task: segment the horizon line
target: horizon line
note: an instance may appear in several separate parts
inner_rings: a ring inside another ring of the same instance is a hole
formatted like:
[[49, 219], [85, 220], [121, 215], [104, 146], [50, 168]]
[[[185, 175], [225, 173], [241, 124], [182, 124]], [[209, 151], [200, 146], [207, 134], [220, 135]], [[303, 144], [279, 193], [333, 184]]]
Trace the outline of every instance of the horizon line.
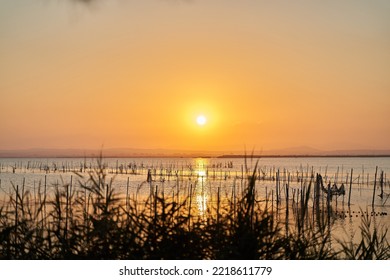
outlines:
[[[103, 155], [102, 158], [215, 158], [224, 159], [247, 158], [254, 158], [258, 159], [263, 158], [360, 158], [370, 158], [368, 157], [377, 158], [381, 158], [390, 157], [390, 154], [316, 154], [280, 154], [258, 155], [249, 155], [241, 154], [231, 155], [223, 154], [219, 155], [199, 154], [193, 154], [177, 155], [173, 154], [169, 155], [163, 155], [159, 154], [149, 155], [142, 154], [142, 155], [109, 155]], [[24, 158], [94, 158], [101, 157], [98, 155], [43, 155], [4, 155], [6, 156], [0, 154], [0, 159], [9, 158], [21, 159]]]
[[196, 157], [221, 158], [264, 158], [313, 157], [390, 157], [390, 149], [365, 149], [321, 150], [309, 147], [290, 147], [292, 148], [270, 150], [257, 152], [253, 151], [250, 153], [239, 151], [203, 151], [185, 150], [163, 149], [154, 148], [150, 149], [124, 148], [91, 149], [69, 148], [38, 148], [18, 149], [0, 150], [0, 158], [89, 158], [101, 156], [107, 158], [173, 158]]

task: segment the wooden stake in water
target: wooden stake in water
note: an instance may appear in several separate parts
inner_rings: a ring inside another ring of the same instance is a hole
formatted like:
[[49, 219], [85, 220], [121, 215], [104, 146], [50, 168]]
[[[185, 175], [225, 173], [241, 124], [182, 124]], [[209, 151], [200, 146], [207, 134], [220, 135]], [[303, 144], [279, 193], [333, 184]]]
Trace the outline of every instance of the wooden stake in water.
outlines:
[[157, 206], [158, 190], [158, 186], [157, 184], [155, 188], [154, 199], [154, 220], [156, 223], [158, 211], [157, 210]]
[[66, 203], [65, 208], [66, 206], [65, 211], [65, 223], [64, 236], [65, 240], [67, 240], [68, 230], [68, 225], [69, 209], [69, 185], [66, 185]]
[[316, 206], [319, 205], [320, 192], [321, 182], [322, 179], [320, 174], [317, 173], [316, 178], [316, 182], [314, 191], [314, 195], [315, 203], [314, 203]]
[[382, 170], [381, 174], [380, 181], [381, 192], [379, 196], [382, 200], [383, 197], [383, 189], [384, 177], [384, 173]]
[[288, 174], [288, 181], [286, 185], [286, 213], [288, 217], [289, 205], [289, 190], [290, 178], [290, 174]]
[[349, 192], [348, 203], [348, 208], [350, 205], [351, 192], [352, 188], [352, 181], [353, 169], [351, 169], [350, 184]]
[[328, 216], [330, 215], [331, 201], [331, 197], [332, 197], [330, 184], [328, 184], [327, 193], [327, 206]]
[[288, 181], [286, 185], [286, 235], [288, 235], [289, 229], [289, 188], [290, 178], [290, 174], [288, 174]]
[[17, 235], [18, 221], [18, 193], [19, 189], [18, 184], [16, 188], [15, 203], [15, 242], [16, 244], [18, 233]]
[[276, 172], [276, 181], [275, 190], [276, 202], [278, 202], [278, 176]]
[[220, 188], [222, 187], [218, 186], [217, 195], [217, 226], [219, 226], [220, 213], [219, 208], [220, 210]]
[[22, 190], [21, 199], [21, 204], [22, 216], [22, 220], [24, 220], [24, 208], [23, 204], [24, 204], [25, 186], [25, 178], [23, 178]]
[[127, 179], [126, 195], [126, 201], [125, 199], [126, 205], [126, 210], [128, 210], [129, 202], [128, 204], [129, 200], [129, 176]]
[[43, 204], [45, 216], [44, 218], [45, 224], [46, 227], [47, 215], [46, 207], [47, 191], [47, 175], [45, 175], [44, 186], [44, 195]]
[[235, 182], [236, 182], [235, 178], [233, 182], [232, 193], [232, 199], [231, 197], [232, 202], [231, 206], [233, 207], [233, 219], [235, 218], [236, 208], [236, 197], [235, 192], [236, 186]]
[[374, 182], [373, 196], [372, 201], [372, 208], [374, 208], [375, 194], [376, 186], [377, 172], [378, 168], [376, 165], [376, 168]]
[[190, 231], [191, 228], [191, 216], [192, 200], [192, 184], [190, 184], [189, 199], [189, 203], [188, 218], [188, 225]]

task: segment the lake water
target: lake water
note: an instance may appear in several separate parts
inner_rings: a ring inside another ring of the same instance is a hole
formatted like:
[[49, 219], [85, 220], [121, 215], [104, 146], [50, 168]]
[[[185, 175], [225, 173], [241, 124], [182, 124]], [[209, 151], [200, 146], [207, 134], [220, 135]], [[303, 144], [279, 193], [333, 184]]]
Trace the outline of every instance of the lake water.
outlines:
[[[103, 158], [108, 178], [113, 180], [112, 184], [120, 198], [125, 200], [126, 196], [141, 199], [148, 196], [152, 190], [179, 198], [193, 194], [197, 215], [202, 215], [215, 206], [217, 193], [226, 198], [231, 197], [233, 193], [238, 193], [245, 187], [247, 175], [255, 172], [258, 180], [256, 184], [256, 200], [267, 201], [273, 208], [277, 207], [276, 199], [278, 191], [283, 201], [286, 194], [285, 185], [289, 185], [291, 202], [297, 198], [303, 186], [307, 186], [315, 174], [321, 173], [325, 184], [335, 184], [339, 187], [344, 184], [346, 191], [345, 195], [335, 196], [331, 202], [333, 220], [332, 224], [333, 230], [340, 236], [344, 233], [351, 236], [357, 231], [361, 215], [366, 211], [373, 214], [375, 222], [390, 226], [390, 218], [388, 214], [390, 206], [390, 185], [388, 176], [390, 169], [390, 157], [300, 157], [296, 158], [262, 158], [256, 159], [230, 158]], [[88, 172], [97, 167], [97, 159], [91, 158], [0, 158], [0, 205], [7, 205], [9, 198], [15, 194], [15, 188], [28, 190], [34, 197], [46, 187], [49, 198], [55, 187], [71, 184], [75, 190], [88, 180]], [[146, 182], [149, 172], [152, 182]], [[346, 205], [350, 195], [350, 206]], [[280, 183], [277, 191], [277, 182]]]

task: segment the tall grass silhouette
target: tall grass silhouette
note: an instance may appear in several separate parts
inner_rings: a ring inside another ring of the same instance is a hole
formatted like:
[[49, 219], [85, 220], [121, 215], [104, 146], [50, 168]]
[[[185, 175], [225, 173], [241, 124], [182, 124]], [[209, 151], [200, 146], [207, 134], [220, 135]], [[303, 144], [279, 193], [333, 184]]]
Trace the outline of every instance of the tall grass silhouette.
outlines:
[[[116, 178], [107, 176], [107, 169], [102, 156], [97, 159], [97, 167], [86, 173], [75, 173], [69, 183], [58, 184], [54, 186], [54, 193], [49, 195], [45, 189], [39, 188], [33, 195], [23, 187], [15, 186], [7, 201], [0, 209], [0, 258], [5, 259], [273, 259], [389, 259], [390, 255], [385, 228], [376, 228], [368, 217], [362, 217], [362, 238], [356, 242], [338, 240], [338, 250], [331, 244], [329, 211], [320, 211], [319, 189], [321, 184], [321, 176], [314, 177], [303, 187], [299, 196], [291, 202], [287, 196], [285, 209], [275, 208], [273, 197], [265, 197], [259, 201], [256, 196], [257, 162], [252, 173], [248, 173], [242, 191], [236, 191], [234, 186], [230, 197], [223, 197], [219, 187], [215, 204], [200, 215], [194, 209], [194, 190], [191, 185], [190, 191], [179, 199], [178, 193], [169, 195], [151, 181], [145, 181], [141, 187], [149, 187], [151, 192], [145, 197], [137, 194], [130, 196], [127, 189], [125, 199], [115, 188], [113, 182]], [[313, 187], [315, 196], [312, 209], [309, 203]], [[278, 217], [278, 211], [284, 211], [285, 223]]]

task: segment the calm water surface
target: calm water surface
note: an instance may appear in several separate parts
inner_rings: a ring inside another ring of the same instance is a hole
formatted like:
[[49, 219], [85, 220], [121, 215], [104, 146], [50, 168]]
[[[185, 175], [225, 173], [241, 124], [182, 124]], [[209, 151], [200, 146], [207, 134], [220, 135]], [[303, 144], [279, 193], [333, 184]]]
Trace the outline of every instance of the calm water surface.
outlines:
[[[390, 157], [325, 157], [311, 158], [259, 158], [256, 173], [258, 180], [256, 187], [256, 196], [259, 201], [267, 200], [269, 205], [276, 208], [276, 178], [278, 178], [281, 186], [281, 196], [285, 195], [285, 185], [289, 183], [290, 191], [290, 200], [294, 200], [303, 186], [307, 186], [313, 174], [321, 173], [325, 184], [336, 184], [339, 188], [343, 183], [346, 188], [346, 194], [332, 198], [333, 231], [337, 236], [348, 235], [353, 236], [358, 228], [361, 216], [364, 211], [375, 211], [374, 221], [390, 227], [390, 185], [388, 176], [390, 169]], [[105, 158], [103, 162], [109, 179], [113, 178], [113, 184], [119, 197], [125, 198], [127, 193], [132, 198], [137, 192], [137, 198], [147, 197], [151, 190], [162, 192], [167, 195], [178, 196], [185, 196], [192, 192], [198, 213], [201, 216], [217, 202], [216, 195], [218, 191], [227, 198], [243, 189], [246, 183], [246, 174], [252, 174], [256, 165], [257, 159], [230, 158]], [[49, 197], [55, 187], [71, 183], [75, 189], [79, 188], [80, 184], [87, 181], [89, 172], [97, 166], [97, 160], [93, 158], [0, 158], [0, 205], [5, 205], [14, 192], [15, 187], [22, 188], [35, 195], [46, 187]], [[146, 183], [148, 172], [152, 175], [153, 182]], [[347, 206], [349, 195], [349, 187], [351, 187], [351, 206]], [[374, 196], [374, 209], [371, 208]], [[350, 182], [352, 170], [352, 185]], [[374, 187], [376, 193], [373, 197]], [[382, 198], [377, 195], [382, 194]]]

